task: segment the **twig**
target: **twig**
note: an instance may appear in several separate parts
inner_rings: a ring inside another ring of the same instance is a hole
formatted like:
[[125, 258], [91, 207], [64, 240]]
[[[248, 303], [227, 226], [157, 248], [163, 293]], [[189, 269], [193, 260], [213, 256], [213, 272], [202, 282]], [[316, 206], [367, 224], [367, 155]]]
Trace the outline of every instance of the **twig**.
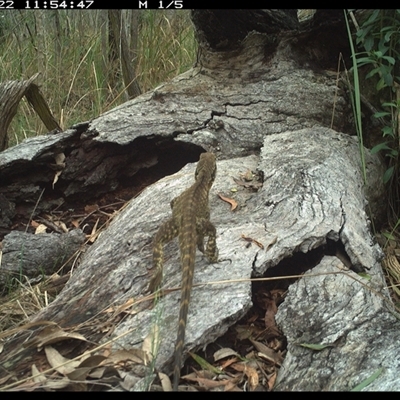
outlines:
[[44, 187], [33, 209], [27, 224], [26, 226], [25, 233], [26, 233], [32, 220], [34, 214], [40, 201], [45, 190], [45, 188]]

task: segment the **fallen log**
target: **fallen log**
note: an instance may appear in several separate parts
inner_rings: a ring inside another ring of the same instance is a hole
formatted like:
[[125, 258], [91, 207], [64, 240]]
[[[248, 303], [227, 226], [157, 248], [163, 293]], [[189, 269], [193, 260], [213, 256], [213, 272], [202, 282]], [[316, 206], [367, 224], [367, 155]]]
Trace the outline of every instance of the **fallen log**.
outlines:
[[[173, 80], [93, 120], [58, 135], [27, 140], [14, 150], [10, 149], [0, 154], [1, 194], [11, 203], [5, 224], [12, 220], [12, 210], [22, 203], [21, 190], [26, 187], [25, 209], [32, 208], [42, 187], [46, 187], [43, 203], [34, 209], [40, 214], [50, 204], [68, 204], [71, 199], [89, 201], [106, 193], [128, 187], [141, 170], [153, 171], [163, 165], [179, 171], [149, 186], [129, 201], [83, 256], [80, 265], [56, 300], [32, 319], [37, 325], [6, 342], [0, 361], [10, 375], [30, 377], [30, 364], [44, 359], [43, 352], [36, 352], [50, 342], [48, 327], [42, 328], [43, 321], [55, 323], [64, 330], [77, 332], [85, 336], [74, 349], [60, 345], [59, 350], [66, 354], [83, 354], [91, 342], [106, 344], [112, 339], [111, 351], [138, 349], [146, 361], [153, 356], [155, 370], [170, 373], [178, 316], [180, 280], [179, 254], [176, 242], [165, 247], [164, 290], [157, 302], [145, 292], [152, 272], [152, 239], [159, 226], [170, 214], [169, 202], [192, 183], [195, 164], [190, 164], [179, 170], [184, 161], [196, 161], [203, 150], [213, 151], [219, 156], [217, 177], [210, 193], [211, 219], [216, 226], [220, 260], [218, 264], [210, 265], [197, 253], [194, 286], [190, 306], [184, 352], [203, 347], [223, 334], [252, 307], [252, 279], [278, 270], [289, 257], [295, 264], [301, 254], [318, 254], [316, 264], [299, 266], [300, 271], [314, 267], [323, 281], [304, 278], [291, 288], [277, 319], [289, 342], [289, 354], [279, 375], [277, 389], [295, 388], [349, 390], [389, 355], [380, 347], [378, 361], [372, 358], [373, 351], [365, 352], [367, 362], [362, 375], [348, 350], [350, 329], [362, 337], [366, 333], [353, 320], [365, 321], [371, 316], [370, 309], [387, 322], [383, 326], [398, 327], [393, 318], [380, 264], [382, 253], [370, 232], [370, 219], [382, 220], [384, 189], [381, 179], [384, 167], [380, 159], [365, 149], [365, 165], [361, 160], [357, 139], [344, 133], [351, 130], [346, 91], [336, 87], [336, 76], [317, 67], [318, 58], [301, 55], [296, 43], [305, 43], [309, 33], [281, 32], [282, 16], [280, 12], [275, 32], [264, 33], [252, 30], [234, 40], [223, 42], [223, 35], [209, 48], [204, 47], [198, 66]], [[301, 357], [307, 350], [295, 351], [298, 338], [314, 343], [336, 345], [337, 361], [343, 352], [346, 356], [340, 370], [346, 370], [346, 377], [342, 379], [319, 368], [329, 362], [329, 350], [322, 350], [316, 369], [311, 355], [308, 364], [296, 362], [298, 386], [285, 373], [294, 357]], [[129, 372], [133, 382], [128, 389], [149, 388], [155, 372], [140, 363]], [[398, 371], [395, 365], [377, 380], [374, 389], [385, 388]], [[340, 328], [335, 335], [319, 320], [334, 321], [345, 312], [352, 317], [340, 320]], [[55, 184], [54, 159], [60, 152], [66, 156]], [[307, 312], [297, 308], [298, 297], [306, 297]], [[231, 199], [236, 205], [234, 212], [218, 195]], [[244, 11], [230, 14], [233, 20], [247, 18]], [[324, 251], [327, 245], [341, 248], [330, 256]], [[365, 271], [370, 279], [362, 282], [355, 271]], [[352, 298], [361, 295], [365, 303], [363, 308]], [[270, 11], [262, 15], [264, 20], [277, 15]], [[201, 37], [206, 41], [209, 33], [206, 29]], [[12, 189], [16, 179], [20, 190]], [[295, 312], [306, 317], [294, 319]], [[323, 66], [331, 59], [323, 57]], [[194, 20], [203, 21], [198, 13]], [[392, 335], [392, 329], [381, 335]], [[364, 182], [364, 167], [368, 180]]]

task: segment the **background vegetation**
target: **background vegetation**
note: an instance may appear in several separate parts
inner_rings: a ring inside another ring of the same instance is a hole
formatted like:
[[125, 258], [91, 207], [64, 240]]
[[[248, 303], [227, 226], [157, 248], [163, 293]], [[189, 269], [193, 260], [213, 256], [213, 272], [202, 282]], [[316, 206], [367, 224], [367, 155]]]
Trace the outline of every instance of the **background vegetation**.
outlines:
[[[116, 41], [110, 26], [110, 14], [108, 10], [58, 10], [8, 10], [0, 12], [0, 81], [27, 79], [37, 72], [42, 74], [37, 82], [54, 115], [64, 129], [76, 123], [91, 119], [127, 100], [121, 64], [121, 50], [115, 45]], [[188, 10], [121, 10], [120, 29], [127, 41], [127, 46], [130, 50], [128, 62], [134, 66], [134, 74], [142, 93], [175, 76], [192, 67], [195, 60], [197, 49], [193, 28]], [[43, 124], [24, 99], [9, 129], [9, 147], [17, 143], [27, 137], [38, 135], [47, 131]]]
[[[355, 55], [354, 78], [358, 77], [357, 68], [362, 71], [363, 82], [355, 79], [354, 86], [357, 96], [363, 95], [369, 103], [369, 109], [375, 110], [372, 116], [374, 125], [380, 128], [381, 136], [376, 145], [372, 148], [372, 152], [381, 152], [386, 158], [388, 167], [383, 177], [384, 182], [388, 184], [389, 205], [388, 210], [388, 222], [395, 231], [400, 223], [400, 192], [399, 188], [400, 172], [399, 154], [400, 140], [400, 126], [399, 122], [400, 100], [400, 9], [377, 9], [369, 11], [359, 25], [356, 21], [353, 21], [356, 28], [355, 40], [358, 51]], [[361, 110], [358, 110], [356, 120], [361, 121]]]
[[[399, 261], [400, 235], [400, 92], [400, 9], [387, 10], [375, 9], [362, 11], [356, 15], [361, 16], [358, 21], [351, 10], [347, 10], [346, 21], [349, 36], [353, 62], [353, 81], [354, 95], [352, 101], [357, 132], [359, 139], [361, 156], [363, 156], [363, 138], [365, 134], [372, 146], [371, 153], [381, 152], [386, 159], [387, 170], [382, 177], [383, 181], [387, 186], [388, 204], [383, 204], [387, 211], [387, 220], [380, 233], [374, 232], [378, 241], [385, 253], [385, 257], [382, 261], [382, 265], [395, 307], [400, 308], [400, 265]], [[350, 17], [353, 23], [355, 34], [351, 34], [349, 22]], [[370, 127], [367, 131], [362, 129], [362, 122]], [[369, 124], [367, 116], [372, 116]], [[353, 47], [353, 39], [357, 46]]]

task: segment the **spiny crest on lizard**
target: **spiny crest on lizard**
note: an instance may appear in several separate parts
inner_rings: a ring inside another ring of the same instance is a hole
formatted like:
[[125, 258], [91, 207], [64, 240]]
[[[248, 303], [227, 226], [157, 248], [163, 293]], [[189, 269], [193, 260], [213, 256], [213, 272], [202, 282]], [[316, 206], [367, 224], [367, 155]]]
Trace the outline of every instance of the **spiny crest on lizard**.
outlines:
[[[174, 356], [174, 374], [173, 389], [177, 391], [180, 375], [180, 370], [182, 363], [184, 341], [191, 290], [193, 281], [196, 247], [203, 253], [211, 264], [218, 261], [218, 252], [216, 244], [216, 228], [210, 221], [209, 198], [209, 192], [216, 176], [216, 158], [214, 154], [209, 152], [200, 154], [200, 159], [197, 165], [194, 184], [177, 197], [171, 201], [172, 217], [160, 227], [153, 241], [153, 261], [154, 273], [149, 284], [149, 289], [152, 293], [159, 287], [162, 281], [163, 269], [163, 245], [178, 236], [182, 269], [182, 285], [178, 331]], [[204, 250], [204, 237], [208, 237], [206, 248]]]

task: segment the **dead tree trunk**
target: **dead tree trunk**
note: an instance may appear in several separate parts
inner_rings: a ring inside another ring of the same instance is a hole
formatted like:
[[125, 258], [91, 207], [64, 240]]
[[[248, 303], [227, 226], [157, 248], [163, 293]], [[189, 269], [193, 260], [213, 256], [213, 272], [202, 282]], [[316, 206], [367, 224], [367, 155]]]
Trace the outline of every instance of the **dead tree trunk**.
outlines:
[[50, 131], [55, 129], [62, 130], [51, 113], [51, 112], [37, 85], [36, 86], [33, 82], [39, 74], [36, 74], [26, 81], [13, 81], [5, 82], [0, 85], [0, 152], [8, 147], [8, 136], [7, 132], [10, 124], [17, 111], [19, 103], [24, 95], [26, 96], [29, 102], [33, 107], [46, 126]]
[[[365, 207], [367, 200], [373, 217], [379, 218], [382, 212], [382, 166], [379, 158], [364, 148], [368, 180], [364, 184], [358, 139], [347, 135], [352, 131], [347, 93], [336, 85], [335, 67], [339, 49], [344, 54], [348, 52], [342, 18], [335, 13], [333, 23], [328, 17], [321, 21], [316, 13], [315, 26], [302, 29], [296, 19], [294, 10], [195, 10], [193, 16], [201, 46], [197, 66], [173, 80], [87, 123], [73, 128], [56, 137], [35, 138], [0, 154], [0, 195], [27, 213], [35, 203], [33, 218], [56, 204], [65, 211], [79, 203], [86, 203], [112, 192], [118, 196], [144, 177], [144, 170], [150, 172], [153, 180], [161, 173], [172, 174], [186, 162], [195, 161], [203, 150], [216, 152], [219, 158], [217, 177], [210, 194], [211, 217], [217, 228], [217, 241], [221, 262], [211, 266], [197, 254], [194, 288], [189, 313], [185, 351], [204, 346], [219, 337], [252, 307], [250, 277], [259, 277], [278, 267], [291, 256], [295, 263], [299, 254], [322, 251], [315, 267], [326, 279], [315, 284], [318, 296], [307, 298], [312, 289], [305, 277], [301, 303], [292, 288], [281, 314], [293, 311], [291, 321], [281, 322], [289, 341], [289, 354], [281, 371], [290, 371], [293, 358], [309, 354], [309, 364], [297, 365], [297, 383], [289, 382], [288, 374], [281, 374], [279, 387], [347, 390], [364, 378], [377, 362], [386, 358], [385, 349], [358, 349], [364, 368], [362, 374], [347, 348], [355, 338], [365, 334], [357, 319], [394, 327], [387, 335], [398, 342], [398, 322], [386, 309], [387, 296], [380, 264], [382, 252], [372, 239]], [[153, 300], [145, 292], [152, 270], [151, 241], [158, 227], [170, 214], [169, 202], [193, 182], [194, 165], [188, 165], [175, 175], [169, 176], [150, 186], [129, 202], [82, 257], [81, 264], [57, 299], [33, 318], [37, 324], [6, 342], [0, 360], [4, 366], [0, 376], [31, 377], [31, 363], [46, 365], [44, 353], [36, 350], [58, 340], [61, 344], [57, 348], [65, 357], [69, 351], [63, 339], [81, 341], [74, 349], [74, 356], [91, 347], [77, 332], [92, 343], [114, 339], [111, 351], [135, 349], [145, 358], [156, 354], [155, 370], [170, 372], [178, 316], [179, 292], [167, 292], [153, 307]], [[180, 286], [179, 252], [175, 242], [165, 247], [164, 289]], [[317, 330], [317, 341], [335, 345], [335, 349], [322, 351], [313, 357], [306, 348], [292, 350], [297, 339], [313, 342]], [[397, 366], [390, 364], [374, 388], [379, 389], [392, 382], [391, 390], [400, 388], [391, 378], [399, 373]], [[341, 374], [321, 375], [329, 365], [331, 353], [342, 359]], [[326, 257], [322, 249], [329, 242], [343, 249], [344, 257]], [[54, 156], [65, 154], [65, 161], [54, 187]], [[145, 379], [135, 383], [121, 382], [122, 387], [131, 389], [148, 388]], [[130, 376], [151, 377], [153, 372], [134, 367]], [[238, 206], [234, 212], [216, 194], [234, 199]], [[370, 281], [361, 282], [355, 271], [368, 270]], [[343, 284], [344, 276], [351, 280], [352, 292]], [[330, 337], [324, 336], [332, 326], [340, 326]], [[338, 267], [343, 259], [350, 270], [342, 271]], [[362, 297], [363, 303], [351, 302], [354, 294]], [[42, 188], [46, 189], [41, 202], [35, 202]], [[72, 384], [65, 373], [64, 387]], [[58, 328], [43, 326], [55, 322]], [[312, 364], [318, 358], [318, 371]], [[11, 212], [7, 221], [15, 219]]]
[[137, 63], [132, 64], [131, 54], [128, 47], [128, 42], [126, 34], [126, 25], [122, 16], [122, 10], [110, 10], [108, 14], [110, 21], [110, 27], [113, 31], [113, 36], [116, 42], [122, 75], [128, 97], [131, 99], [139, 95], [141, 91], [135, 75], [134, 67]]

